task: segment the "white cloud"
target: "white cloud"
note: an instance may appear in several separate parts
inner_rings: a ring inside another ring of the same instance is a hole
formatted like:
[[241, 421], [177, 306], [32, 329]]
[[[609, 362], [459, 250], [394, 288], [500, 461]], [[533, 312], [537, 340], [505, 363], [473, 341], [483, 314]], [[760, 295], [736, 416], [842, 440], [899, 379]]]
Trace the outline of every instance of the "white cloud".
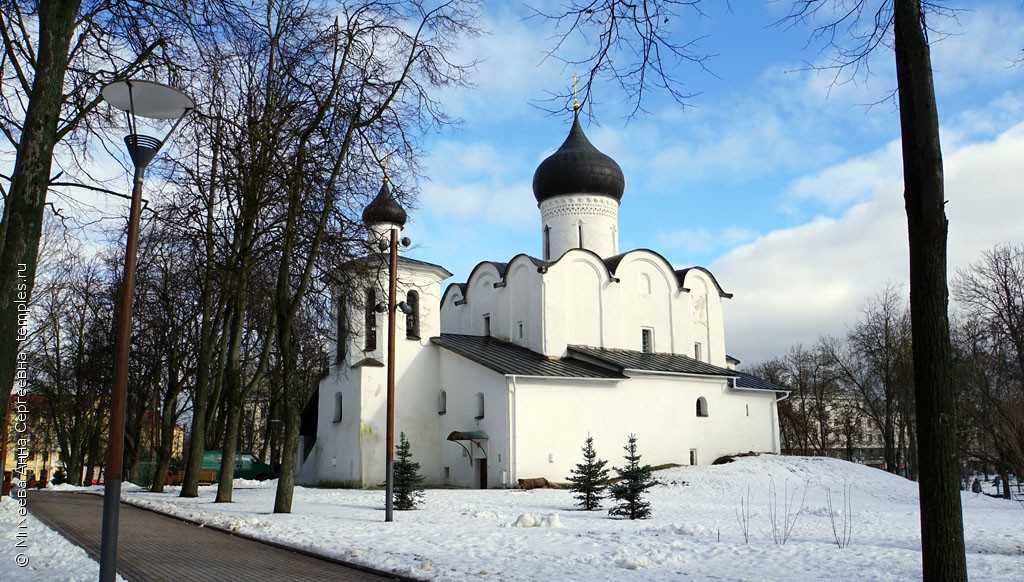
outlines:
[[788, 189], [786, 196], [790, 201], [799, 200], [812, 200], [821, 202], [832, 208], [838, 208], [854, 202], [866, 199], [874, 192], [890, 189], [894, 185], [898, 186], [902, 178], [901, 167], [901, 143], [896, 139], [880, 149], [829, 167], [815, 175], [802, 177], [793, 182]]
[[[841, 334], [856, 317], [864, 301], [888, 283], [903, 284], [907, 278], [907, 236], [901, 184], [883, 178], [892, 174], [887, 146], [875, 153], [831, 167], [798, 183], [826, 183], [824, 176], [848, 175], [851, 167], [864, 174], [863, 182], [870, 191], [869, 197], [835, 218], [820, 217], [799, 226], [773, 231], [726, 254], [712, 266], [721, 283], [737, 296], [727, 304], [726, 320], [730, 352], [749, 363], [777, 354], [795, 343], [812, 343], [822, 334]], [[1019, 123], [990, 140], [948, 146], [944, 156], [949, 238], [950, 275], [977, 258], [982, 251], [998, 243], [1024, 240], [1024, 186], [1018, 169], [1024, 166], [1024, 123]]]
[[667, 249], [680, 249], [690, 253], [703, 253], [730, 247], [754, 239], [757, 233], [742, 227], [729, 227], [716, 230], [704, 228], [684, 228], [661, 234], [657, 237], [660, 245]]

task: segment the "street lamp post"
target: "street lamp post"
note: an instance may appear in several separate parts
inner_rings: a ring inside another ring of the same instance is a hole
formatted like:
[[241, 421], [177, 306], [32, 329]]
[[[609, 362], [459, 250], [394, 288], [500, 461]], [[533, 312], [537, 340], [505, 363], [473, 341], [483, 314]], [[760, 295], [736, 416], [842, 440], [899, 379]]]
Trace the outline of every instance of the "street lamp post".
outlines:
[[407, 218], [406, 212], [391, 194], [388, 177], [385, 172], [383, 184], [378, 194], [365, 209], [362, 216], [364, 222], [370, 230], [371, 244], [376, 240], [380, 251], [388, 250], [388, 301], [386, 309], [388, 316], [386, 419], [386, 479], [385, 522], [393, 522], [393, 497], [394, 483], [393, 479], [395, 424], [395, 371], [396, 349], [396, 309], [407, 312], [408, 307], [404, 302], [397, 304], [398, 247], [411, 245], [409, 238], [404, 237], [399, 241], [398, 235]]
[[[134, 179], [129, 214], [125, 260], [116, 331], [111, 409], [106, 465], [104, 473], [104, 494], [99, 582], [112, 582], [116, 579], [119, 511], [123, 466], [125, 415], [134, 284], [144, 174], [146, 168], [183, 118], [194, 106], [192, 100], [174, 88], [148, 81], [131, 80], [114, 82], [103, 87], [102, 96], [110, 105], [125, 112], [128, 122], [129, 133], [124, 140], [134, 166]], [[137, 133], [136, 122], [138, 117], [175, 121], [163, 140]]]

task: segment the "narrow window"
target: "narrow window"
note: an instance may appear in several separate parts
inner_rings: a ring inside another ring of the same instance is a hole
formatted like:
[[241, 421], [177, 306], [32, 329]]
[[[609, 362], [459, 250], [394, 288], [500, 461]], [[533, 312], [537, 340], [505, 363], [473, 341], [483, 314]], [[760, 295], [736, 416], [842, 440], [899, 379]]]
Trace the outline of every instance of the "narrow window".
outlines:
[[376, 327], [376, 296], [375, 289], [371, 287], [367, 289], [365, 303], [365, 319], [364, 326], [365, 330], [364, 347], [365, 351], [371, 351], [375, 350], [377, 346]]
[[543, 234], [543, 255], [545, 260], [550, 260], [551, 256], [550, 247], [550, 226], [546, 225], [545, 224]]
[[702, 360], [702, 344], [699, 342], [695, 342], [694, 347], [694, 357], [698, 360]]
[[582, 249], [583, 247], [584, 249], [583, 236], [583, 227], [582, 223], [578, 223], [578, 247]]
[[407, 339], [420, 339], [419, 295], [417, 291], [412, 290], [407, 293], [406, 302], [409, 308], [409, 312], [406, 316], [406, 335]]
[[749, 417], [750, 415], [749, 403], [745, 405], [746, 411], [746, 416]]
[[342, 421], [343, 413], [343, 394], [340, 392], [336, 392], [334, 400], [333, 423], [339, 423]]
[[484, 330], [484, 336], [491, 337], [491, 319], [489, 314], [483, 316]]
[[336, 363], [343, 362], [347, 354], [347, 314], [346, 305], [343, 299], [339, 298], [337, 306], [337, 331], [336, 354]]
[[443, 469], [443, 479], [446, 484], [450, 481], [451, 475], [451, 471], [449, 466], [445, 466]]
[[438, 414], [442, 415], [446, 414], [447, 410], [446, 403], [446, 390], [441, 390], [439, 394], [438, 410]]
[[517, 323], [517, 329], [518, 339], [522, 340], [524, 337], [524, 325], [521, 321]]
[[689, 454], [690, 465], [692, 466], [698, 464], [697, 453], [697, 449], [690, 449]]
[[696, 417], [708, 417], [708, 406], [705, 397], [699, 397], [696, 402]]
[[654, 349], [653, 334], [653, 328], [642, 328], [641, 333], [641, 348], [644, 353], [653, 353]]
[[476, 393], [477, 407], [477, 414], [475, 418], [478, 420], [485, 418], [485, 401], [483, 393]]

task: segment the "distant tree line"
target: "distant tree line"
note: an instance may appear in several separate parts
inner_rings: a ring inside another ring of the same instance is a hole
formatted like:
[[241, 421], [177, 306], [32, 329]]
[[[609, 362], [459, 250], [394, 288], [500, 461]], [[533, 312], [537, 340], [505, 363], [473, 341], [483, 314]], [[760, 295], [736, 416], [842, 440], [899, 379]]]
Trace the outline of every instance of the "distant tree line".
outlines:
[[[918, 472], [912, 352], [908, 307], [898, 288], [889, 286], [867, 301], [861, 315], [843, 337], [823, 337], [813, 346], [796, 345], [785, 355], [756, 365], [752, 371], [792, 391], [778, 407], [783, 450], [794, 454], [831, 456], [878, 464], [886, 470], [916, 479]], [[1024, 474], [1024, 245], [1003, 244], [985, 252], [978, 261], [957, 273], [953, 281], [954, 312], [952, 332], [960, 453], [966, 469], [987, 469], [1004, 476], [1008, 473]]]

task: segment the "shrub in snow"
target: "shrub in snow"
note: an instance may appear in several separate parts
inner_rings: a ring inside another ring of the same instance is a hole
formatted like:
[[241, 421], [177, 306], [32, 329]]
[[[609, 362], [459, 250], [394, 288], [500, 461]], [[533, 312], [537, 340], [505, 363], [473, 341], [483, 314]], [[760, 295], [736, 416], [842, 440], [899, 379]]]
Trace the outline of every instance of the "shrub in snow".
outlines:
[[423, 493], [422, 483], [425, 479], [419, 474], [420, 464], [412, 460], [411, 446], [403, 431], [400, 435], [399, 445], [396, 450], [396, 458], [393, 469], [394, 495], [393, 500], [395, 509], [402, 510], [410, 510], [415, 509], [422, 499]]
[[[788, 479], [784, 484], [782, 507], [780, 505], [774, 479], [769, 477], [768, 504], [768, 513], [770, 529], [774, 543], [778, 545], [785, 545], [790, 538], [800, 515], [804, 510], [808, 486], [805, 482], [802, 493], [798, 493], [795, 489], [791, 493], [788, 487]], [[799, 504], [795, 503], [799, 496]]]
[[650, 515], [650, 504], [642, 498], [647, 490], [657, 484], [653, 479], [651, 465], [640, 465], [641, 456], [637, 451], [637, 439], [635, 435], [631, 434], [624, 449], [626, 453], [625, 458], [627, 462], [624, 467], [615, 469], [621, 480], [611, 486], [610, 490], [612, 498], [618, 503], [608, 511], [611, 516], [627, 517], [632, 520], [639, 519], [647, 519]]
[[584, 462], [576, 466], [567, 479], [571, 484], [570, 488], [577, 500], [576, 504], [580, 509], [588, 511], [600, 508], [600, 502], [605, 496], [608, 478], [607, 461], [598, 458], [593, 447], [593, 438], [588, 436], [582, 449]]

